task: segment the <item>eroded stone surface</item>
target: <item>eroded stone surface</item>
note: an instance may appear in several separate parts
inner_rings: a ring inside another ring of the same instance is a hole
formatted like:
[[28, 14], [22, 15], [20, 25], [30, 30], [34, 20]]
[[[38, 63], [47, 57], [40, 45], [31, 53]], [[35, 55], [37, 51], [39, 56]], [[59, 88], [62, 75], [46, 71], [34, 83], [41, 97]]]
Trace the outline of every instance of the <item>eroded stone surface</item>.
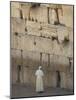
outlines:
[[[17, 66], [20, 65], [21, 65], [20, 77], [21, 83], [28, 84], [33, 84], [31, 85], [35, 86], [35, 71], [41, 63], [42, 67], [43, 65], [43, 70], [45, 74], [44, 83], [45, 87], [57, 87], [58, 81], [57, 83], [59, 76], [58, 78], [57, 72], [59, 73], [60, 79], [60, 87], [62, 88], [73, 89], [73, 6], [62, 5], [60, 6], [44, 4], [39, 4], [41, 5], [34, 8], [34, 6], [33, 8], [29, 2], [29, 4], [27, 3], [23, 4], [16, 2], [11, 2], [11, 58], [12, 76], [12, 81], [13, 83], [17, 83]], [[60, 23], [59, 24], [55, 21], [57, 21], [56, 17], [57, 18], [56, 14], [54, 10], [57, 6], [58, 10], [59, 19]], [[71, 61], [72, 60], [71, 66], [69, 61]], [[40, 55], [40, 53], [42, 53], [42, 58]], [[49, 21], [48, 23], [48, 19], [49, 17]], [[71, 58], [71, 60], [68, 59]], [[49, 12], [48, 10], [49, 8]], [[49, 58], [48, 56], [49, 54]]]

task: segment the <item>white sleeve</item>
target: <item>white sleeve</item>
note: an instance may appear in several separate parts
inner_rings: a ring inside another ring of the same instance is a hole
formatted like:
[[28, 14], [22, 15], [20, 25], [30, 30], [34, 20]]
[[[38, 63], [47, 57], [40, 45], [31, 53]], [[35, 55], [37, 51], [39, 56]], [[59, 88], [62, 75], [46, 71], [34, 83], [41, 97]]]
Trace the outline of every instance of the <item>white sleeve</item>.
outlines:
[[43, 76], [44, 76], [44, 74], [42, 70], [41, 71], [40, 75]]

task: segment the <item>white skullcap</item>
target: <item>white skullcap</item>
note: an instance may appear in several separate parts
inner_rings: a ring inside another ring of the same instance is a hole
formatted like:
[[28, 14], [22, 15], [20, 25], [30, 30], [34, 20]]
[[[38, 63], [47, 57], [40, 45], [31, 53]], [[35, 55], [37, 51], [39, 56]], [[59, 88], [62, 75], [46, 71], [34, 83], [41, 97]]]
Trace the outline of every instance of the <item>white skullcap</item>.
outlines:
[[43, 66], [39, 66], [39, 69], [43, 68], [41, 67]]

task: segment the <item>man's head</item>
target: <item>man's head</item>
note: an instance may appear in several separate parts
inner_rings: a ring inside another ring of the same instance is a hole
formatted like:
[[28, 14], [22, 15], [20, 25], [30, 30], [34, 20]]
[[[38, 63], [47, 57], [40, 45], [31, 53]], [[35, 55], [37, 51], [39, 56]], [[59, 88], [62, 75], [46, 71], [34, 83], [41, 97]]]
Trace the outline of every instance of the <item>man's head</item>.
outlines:
[[43, 66], [39, 66], [39, 69], [43, 68], [41, 67]]

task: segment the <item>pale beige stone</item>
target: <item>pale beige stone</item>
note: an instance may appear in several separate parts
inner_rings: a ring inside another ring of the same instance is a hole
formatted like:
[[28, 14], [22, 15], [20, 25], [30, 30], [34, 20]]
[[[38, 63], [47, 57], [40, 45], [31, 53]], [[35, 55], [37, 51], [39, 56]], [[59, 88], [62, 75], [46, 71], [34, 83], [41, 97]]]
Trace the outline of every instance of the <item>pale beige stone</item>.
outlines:
[[[45, 77], [44, 78], [44, 86], [47, 87], [56, 87], [57, 85], [57, 72], [55, 71], [59, 71], [60, 75], [60, 79], [61, 79], [60, 83], [60, 87], [62, 88], [73, 89], [73, 6], [63, 5], [55, 5], [49, 4], [51, 5], [45, 4], [39, 4], [41, 5], [34, 8], [35, 7], [32, 7], [31, 3], [18, 3], [12, 2], [11, 5], [11, 57], [12, 63], [11, 61], [12, 73], [12, 82], [15, 84], [17, 81], [17, 66], [20, 65], [22, 66], [20, 74], [21, 83], [33, 85], [31, 86], [35, 87], [36, 78], [35, 76], [35, 72], [39, 65], [42, 65]], [[58, 20], [57, 17], [55, 10], [56, 8], [58, 9], [59, 21], [60, 24], [56, 25], [54, 25], [54, 22]], [[69, 61], [68, 57], [71, 57], [72, 59], [71, 66], [69, 65]], [[20, 11], [22, 11], [22, 17], [21, 19]], [[65, 38], [69, 39], [67, 40], [69, 41], [65, 41]], [[42, 56], [40, 56], [40, 53], [42, 53]], [[48, 24], [48, 20], [49, 18], [49, 22]], [[54, 39], [54, 40], [52, 39], [53, 37]], [[48, 11], [49, 8], [49, 13]]]

